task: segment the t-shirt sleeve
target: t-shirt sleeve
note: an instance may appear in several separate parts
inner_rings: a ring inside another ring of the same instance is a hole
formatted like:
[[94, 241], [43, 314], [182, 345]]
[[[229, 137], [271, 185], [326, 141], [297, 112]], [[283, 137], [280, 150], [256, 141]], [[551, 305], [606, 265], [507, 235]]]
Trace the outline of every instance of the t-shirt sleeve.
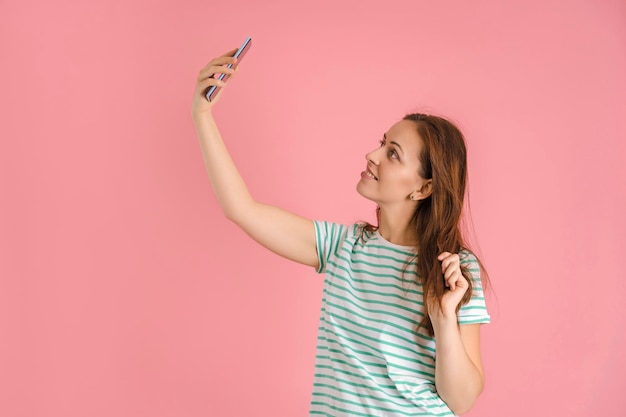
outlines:
[[315, 228], [317, 253], [319, 262], [319, 266], [316, 271], [318, 273], [323, 273], [326, 269], [328, 263], [337, 253], [342, 242], [345, 238], [348, 227], [347, 226], [335, 223], [315, 220], [314, 222]]
[[490, 323], [490, 316], [486, 306], [480, 274], [480, 267], [476, 258], [473, 254], [467, 251], [460, 252], [460, 264], [467, 267], [472, 279], [473, 291], [469, 302], [461, 307], [457, 315], [459, 324], [467, 324]]

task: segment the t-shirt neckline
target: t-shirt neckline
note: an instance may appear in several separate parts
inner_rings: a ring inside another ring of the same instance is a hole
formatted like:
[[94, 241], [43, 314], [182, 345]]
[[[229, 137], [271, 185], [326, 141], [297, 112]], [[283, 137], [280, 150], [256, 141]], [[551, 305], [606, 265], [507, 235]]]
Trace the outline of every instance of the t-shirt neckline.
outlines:
[[393, 243], [387, 240], [380, 234], [378, 230], [374, 230], [374, 235], [378, 237], [385, 245], [398, 249], [409, 251], [415, 251], [415, 246], [406, 246]]

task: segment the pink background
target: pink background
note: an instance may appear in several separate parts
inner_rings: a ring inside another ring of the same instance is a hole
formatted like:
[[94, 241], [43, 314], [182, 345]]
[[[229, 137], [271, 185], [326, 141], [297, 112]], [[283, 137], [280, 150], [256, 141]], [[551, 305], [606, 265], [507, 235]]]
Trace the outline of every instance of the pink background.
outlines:
[[248, 34], [255, 43], [214, 111], [221, 131], [254, 196], [311, 218], [347, 222], [373, 219], [374, 206], [354, 191], [368, 152], [387, 128], [409, 111], [424, 110], [452, 117], [466, 134], [469, 148], [471, 206], [476, 236], [495, 289], [488, 300], [493, 324], [483, 326], [483, 358], [488, 385], [469, 416], [621, 416], [625, 410], [624, 307], [626, 289], [620, 244], [626, 235], [626, 4], [622, 1], [343, 1], [78, 1], [0, 1], [0, 417], [63, 416], [303, 416], [308, 412], [323, 277], [309, 268], [293, 264], [264, 250], [224, 218], [211, 191], [189, 111], [197, 73], [210, 59], [238, 46]]

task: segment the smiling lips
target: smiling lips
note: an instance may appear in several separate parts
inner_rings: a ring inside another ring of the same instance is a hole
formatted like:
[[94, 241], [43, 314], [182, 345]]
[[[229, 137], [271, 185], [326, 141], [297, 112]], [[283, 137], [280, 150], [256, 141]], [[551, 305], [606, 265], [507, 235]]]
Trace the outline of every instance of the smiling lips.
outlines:
[[378, 178], [368, 169], [365, 170], [367, 171], [362, 172], [361, 176], [365, 178], [373, 179], [374, 180], [378, 180]]

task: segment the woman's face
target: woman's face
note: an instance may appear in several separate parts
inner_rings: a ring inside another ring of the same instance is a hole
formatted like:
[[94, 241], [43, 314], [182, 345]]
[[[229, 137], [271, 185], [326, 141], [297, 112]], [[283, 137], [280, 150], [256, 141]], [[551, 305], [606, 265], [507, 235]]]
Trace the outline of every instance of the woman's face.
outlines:
[[[417, 132], [415, 121], [401, 120], [390, 128], [383, 136], [380, 147], [366, 154], [367, 166], [366, 170], [361, 173], [361, 178], [357, 185], [357, 191], [366, 198], [376, 202], [380, 207], [411, 204], [428, 196], [418, 192], [430, 187], [423, 187], [431, 182], [420, 177], [421, 165], [419, 158], [423, 145], [422, 141]], [[410, 200], [411, 195], [415, 196], [414, 201]]]

